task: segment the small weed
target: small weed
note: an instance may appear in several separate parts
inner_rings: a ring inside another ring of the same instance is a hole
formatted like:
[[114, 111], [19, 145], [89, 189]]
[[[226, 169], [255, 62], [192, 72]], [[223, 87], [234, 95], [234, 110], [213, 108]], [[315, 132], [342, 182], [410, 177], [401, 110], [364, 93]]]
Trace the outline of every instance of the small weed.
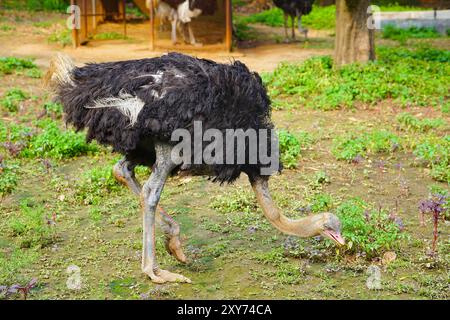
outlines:
[[250, 213], [255, 212], [258, 208], [254, 195], [250, 192], [241, 187], [237, 187], [232, 191], [225, 195], [221, 195], [215, 196], [210, 204], [210, 207], [224, 214], [227, 213], [234, 213], [239, 212]]
[[85, 140], [85, 135], [82, 133], [77, 133], [70, 129], [62, 130], [57, 123], [49, 119], [38, 122], [38, 124], [41, 128], [42, 132], [31, 138], [28, 147], [20, 153], [25, 157], [31, 157], [29, 158], [39, 157], [59, 159], [71, 158], [90, 153], [98, 152], [98, 148], [96, 144], [88, 144]]
[[390, 25], [383, 26], [382, 38], [387, 39], [391, 39], [399, 41], [401, 43], [405, 43], [407, 39], [416, 38], [437, 38], [441, 37], [440, 33], [434, 28], [426, 27], [418, 27], [414, 26], [407, 28], [400, 28], [394, 25]]
[[388, 131], [384, 130], [376, 130], [369, 133], [355, 134], [353, 133], [335, 138], [333, 142], [332, 153], [339, 160], [343, 160], [352, 161], [358, 157], [363, 157], [368, 153], [376, 154], [377, 153], [388, 153], [397, 150], [400, 145], [400, 138]]
[[18, 239], [22, 248], [40, 247], [44, 247], [54, 242], [55, 236], [52, 226], [55, 224], [48, 222], [50, 221], [47, 215], [47, 210], [42, 206], [33, 206], [26, 202], [22, 202], [20, 205], [20, 211], [16, 214], [10, 217], [8, 223], [11, 234]]
[[370, 209], [368, 205], [360, 199], [357, 198], [346, 201], [339, 206], [336, 211], [342, 223], [343, 236], [347, 240], [346, 247], [349, 252], [364, 252], [368, 258], [373, 257], [385, 251], [390, 250], [398, 246], [400, 240], [406, 237], [405, 233], [401, 233], [397, 224], [389, 218], [389, 214], [385, 211], [380, 209], [376, 210]]
[[0, 250], [0, 284], [9, 286], [19, 282], [23, 282], [25, 281], [24, 277], [19, 274], [21, 270], [28, 267], [36, 261], [38, 257], [38, 255], [36, 251], [29, 249], [9, 248], [6, 251]]
[[[81, 178], [77, 186], [76, 198], [86, 204], [97, 204], [103, 196], [120, 189], [120, 186], [114, 177], [112, 173], [112, 168], [109, 166], [104, 166], [102, 167], [94, 168], [85, 172]], [[92, 217], [95, 219], [99, 217], [99, 212], [94, 212]]]
[[20, 103], [28, 98], [28, 96], [25, 92], [20, 89], [16, 88], [13, 88], [5, 93], [0, 101], [0, 105], [5, 109], [10, 112], [17, 112], [19, 109], [19, 105]]
[[447, 205], [447, 196], [440, 194], [434, 194], [431, 198], [423, 200], [419, 203], [419, 209], [422, 216], [426, 214], [431, 214], [433, 218], [433, 237], [432, 250], [431, 254], [434, 256], [436, 253], [436, 248], [438, 237], [438, 227], [439, 221], [443, 215], [444, 216], [447, 209], [445, 206]]
[[301, 149], [311, 144], [312, 140], [311, 136], [306, 132], [302, 132], [296, 135], [291, 133], [286, 130], [280, 130], [278, 133], [281, 158], [283, 164], [285, 168], [296, 168], [297, 166], [298, 159], [300, 155]]
[[6, 32], [15, 30], [15, 27], [9, 25], [3, 24], [4, 25], [0, 25], [0, 31]]
[[66, 28], [62, 28], [62, 29], [51, 34], [48, 38], [48, 42], [51, 43], [55, 43], [60, 45], [64, 47], [72, 44], [71, 30]]
[[397, 115], [397, 121], [402, 128], [409, 129], [415, 131], [422, 132], [426, 132], [432, 129], [436, 129], [447, 125], [447, 123], [444, 119], [440, 118], [436, 118], [432, 119], [428, 118], [423, 119], [419, 119], [411, 114], [406, 112]]
[[5, 195], [10, 193], [16, 188], [18, 179], [18, 172], [19, 166], [15, 164], [10, 164], [4, 161], [0, 163], [0, 196], [5, 196]]
[[93, 36], [93, 39], [96, 40], [114, 40], [125, 39], [124, 35], [116, 32], [103, 32], [105, 33], [100, 33]]
[[421, 160], [426, 162], [431, 168], [430, 174], [433, 179], [444, 182], [450, 183], [450, 135], [442, 137], [433, 136], [429, 135], [423, 139], [413, 147], [413, 151], [416, 156]]
[[63, 107], [60, 103], [48, 102], [44, 104], [43, 107], [46, 113], [51, 116], [58, 119], [62, 117], [63, 111]]
[[0, 57], [0, 74], [11, 74], [14, 72], [19, 73], [26, 69], [29, 70], [38, 69], [36, 65], [33, 63], [31, 59], [24, 59], [12, 57]]

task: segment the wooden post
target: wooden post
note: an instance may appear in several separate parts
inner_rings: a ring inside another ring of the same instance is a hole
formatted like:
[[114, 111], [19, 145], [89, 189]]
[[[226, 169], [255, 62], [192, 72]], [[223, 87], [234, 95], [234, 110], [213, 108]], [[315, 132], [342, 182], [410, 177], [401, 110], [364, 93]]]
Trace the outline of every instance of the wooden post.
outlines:
[[232, 50], [232, 5], [231, 0], [225, 0], [225, 6], [226, 14], [225, 12], [226, 26], [225, 42], [226, 50], [229, 52], [233, 51]]
[[150, 50], [152, 50], [152, 52], [155, 48], [155, 43], [154, 24], [154, 1], [152, 0], [150, 2], [150, 6], [149, 10], [150, 10], [149, 14], [150, 20]]
[[87, 4], [87, 0], [83, 0], [83, 6], [84, 24], [84, 35], [85, 39], [84, 40], [86, 41], [88, 37], [88, 21]]
[[124, 38], [128, 37], [127, 36], [127, 32], [126, 17], [126, 0], [122, 0], [123, 12], [123, 20], [124, 34]]
[[72, 43], [74, 48], [77, 48], [79, 45], [79, 36], [77, 26], [77, 20], [78, 18], [76, 16], [77, 13], [75, 9], [73, 9], [73, 6], [77, 5], [75, 0], [71, 0], [70, 3], [72, 7], [72, 12], [71, 10], [70, 14], [73, 15], [72, 30]]

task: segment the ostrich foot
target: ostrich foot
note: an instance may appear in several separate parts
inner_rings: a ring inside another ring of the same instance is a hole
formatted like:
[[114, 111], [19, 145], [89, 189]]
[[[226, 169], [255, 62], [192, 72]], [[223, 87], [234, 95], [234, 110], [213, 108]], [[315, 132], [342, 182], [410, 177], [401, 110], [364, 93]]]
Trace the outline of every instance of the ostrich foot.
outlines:
[[165, 242], [166, 249], [169, 253], [170, 254], [175, 257], [178, 261], [182, 263], [186, 263], [186, 257], [182, 249], [181, 242], [178, 235], [166, 239], [166, 244]]
[[161, 284], [169, 282], [187, 283], [191, 283], [193, 282], [189, 279], [180, 274], [174, 273], [171, 272], [166, 270], [160, 269], [153, 271], [153, 269], [148, 270], [144, 269], [143, 272], [149, 276], [153, 283]]

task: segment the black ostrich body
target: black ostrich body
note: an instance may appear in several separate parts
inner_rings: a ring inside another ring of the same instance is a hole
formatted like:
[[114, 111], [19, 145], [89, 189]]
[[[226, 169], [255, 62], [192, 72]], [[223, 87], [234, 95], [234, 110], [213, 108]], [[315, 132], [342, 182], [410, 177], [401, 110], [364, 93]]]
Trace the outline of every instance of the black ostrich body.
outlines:
[[[114, 150], [121, 153], [134, 162], [150, 166], [154, 164], [155, 159], [154, 142], [159, 141], [170, 143], [171, 135], [175, 129], [183, 128], [193, 131], [193, 121], [202, 121], [203, 130], [215, 128], [225, 132], [226, 129], [273, 129], [270, 119], [270, 103], [264, 87], [258, 74], [252, 73], [240, 62], [236, 62], [231, 65], [218, 64], [213, 61], [193, 58], [185, 55], [173, 53], [157, 58], [96, 64], [89, 64], [80, 68], [74, 68], [71, 73], [73, 84], [65, 83], [59, 87], [57, 98], [63, 104], [67, 122], [71, 123], [79, 130], [86, 128], [88, 141], [95, 139], [102, 144], [112, 146]], [[134, 124], [130, 126], [130, 119], [115, 108], [92, 108], [98, 100], [122, 96], [136, 97], [145, 103]], [[211, 171], [214, 178], [221, 182], [232, 182], [243, 172], [256, 175], [261, 165], [240, 164], [232, 165], [218, 164], [212, 166]]]
[[287, 39], [287, 18], [290, 17], [291, 19], [292, 34], [292, 38], [295, 38], [295, 33], [294, 29], [295, 25], [295, 18], [299, 19], [298, 20], [298, 28], [300, 33], [304, 33], [306, 38], [308, 30], [301, 27], [301, 16], [309, 14], [312, 10], [312, 6], [315, 0], [273, 0], [275, 6], [283, 10], [285, 22], [285, 33]]

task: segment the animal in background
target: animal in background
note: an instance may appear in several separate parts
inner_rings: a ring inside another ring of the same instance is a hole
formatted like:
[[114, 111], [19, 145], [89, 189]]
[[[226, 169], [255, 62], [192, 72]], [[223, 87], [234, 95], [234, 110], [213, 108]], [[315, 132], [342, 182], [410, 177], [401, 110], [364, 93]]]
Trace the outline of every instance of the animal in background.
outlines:
[[288, 33], [288, 19], [290, 16], [291, 20], [292, 39], [295, 39], [295, 18], [297, 18], [298, 28], [299, 33], [303, 33], [305, 35], [305, 39], [307, 39], [308, 29], [302, 27], [301, 22], [302, 16], [309, 14], [312, 10], [314, 0], [273, 0], [275, 6], [279, 8], [283, 11], [284, 16], [284, 20], [285, 36], [287, 42], [289, 40]]
[[[162, 23], [165, 21], [169, 21], [171, 25], [171, 39], [173, 44], [177, 44], [177, 31], [180, 32], [185, 42], [198, 46], [202, 43], [197, 42], [194, 35], [191, 24], [192, 20], [202, 15], [213, 15], [217, 9], [217, 0], [165, 0], [163, 1], [159, 1], [155, 4], [156, 14]], [[147, 7], [150, 8], [150, 0], [147, 0]]]

